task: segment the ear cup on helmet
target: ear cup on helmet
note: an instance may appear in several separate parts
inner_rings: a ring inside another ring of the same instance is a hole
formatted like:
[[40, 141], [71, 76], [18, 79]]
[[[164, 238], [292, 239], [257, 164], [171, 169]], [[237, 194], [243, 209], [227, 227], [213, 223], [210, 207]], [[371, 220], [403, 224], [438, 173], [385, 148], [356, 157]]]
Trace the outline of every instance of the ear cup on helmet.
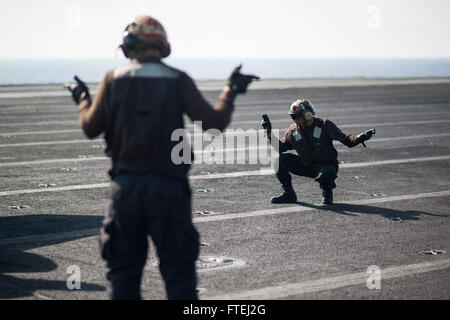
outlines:
[[124, 45], [126, 49], [130, 50], [134, 48], [135, 47], [137, 43], [137, 39], [135, 35], [130, 33], [127, 31], [126, 31], [123, 38], [123, 45]]
[[132, 34], [128, 30], [131, 25], [131, 24], [126, 27], [126, 28], [124, 32], [122, 40], [122, 44], [119, 46], [122, 50], [126, 58], [129, 58], [130, 50], [133, 50], [136, 46], [138, 41], [136, 35]]
[[307, 121], [311, 120], [312, 119], [312, 115], [313, 115], [311, 111], [307, 109], [303, 103], [300, 104], [301, 110], [301, 117], [302, 117]]
[[171, 51], [171, 48], [170, 43], [167, 43], [167, 46], [162, 50], [162, 54], [163, 58], [165, 58], [170, 55]]
[[310, 102], [308, 100], [308, 108], [312, 114], [313, 115], [315, 115], [315, 109], [314, 105]]
[[303, 116], [305, 120], [309, 121], [311, 120], [313, 115], [312, 114], [310, 111], [306, 110], [305, 111]]

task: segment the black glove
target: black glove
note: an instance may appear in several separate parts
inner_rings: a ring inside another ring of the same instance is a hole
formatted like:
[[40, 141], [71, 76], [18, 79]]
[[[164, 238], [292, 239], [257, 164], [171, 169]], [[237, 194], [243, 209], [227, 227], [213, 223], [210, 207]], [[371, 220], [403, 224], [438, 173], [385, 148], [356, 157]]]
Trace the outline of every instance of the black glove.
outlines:
[[362, 143], [362, 144], [365, 148], [366, 146], [364, 142], [370, 139], [371, 139], [372, 135], [376, 133], [376, 131], [375, 129], [371, 129], [364, 132], [362, 133], [357, 136], [357, 144]]
[[242, 66], [242, 64], [241, 64], [235, 68], [232, 73], [228, 80], [228, 83], [231, 89], [236, 93], [245, 93], [249, 84], [254, 80], [259, 80], [259, 77], [252, 75], [245, 75], [240, 73], [240, 70]]
[[263, 114], [265, 115], [262, 115], [263, 120], [261, 121], [261, 125], [263, 129], [265, 129], [268, 136], [270, 136], [272, 127], [272, 125], [267, 115], [268, 114]]
[[78, 105], [83, 99], [87, 99], [91, 102], [91, 99], [88, 87], [86, 85], [82, 80], [77, 77], [79, 76], [74, 76], [74, 78], [77, 83], [78, 84], [69, 83], [71, 84], [64, 84], [64, 88], [68, 89], [72, 94], [73, 99], [76, 104]]

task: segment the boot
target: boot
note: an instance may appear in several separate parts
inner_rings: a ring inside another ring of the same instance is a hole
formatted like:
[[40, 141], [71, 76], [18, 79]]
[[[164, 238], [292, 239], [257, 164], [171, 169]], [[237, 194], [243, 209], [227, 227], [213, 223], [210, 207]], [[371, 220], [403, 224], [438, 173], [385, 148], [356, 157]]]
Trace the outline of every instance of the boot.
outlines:
[[286, 186], [288, 187], [283, 186], [283, 193], [280, 195], [272, 198], [271, 201], [271, 202], [275, 204], [292, 203], [297, 203], [297, 198], [296, 194], [294, 190], [291, 184], [291, 186]]
[[322, 203], [322, 204], [327, 205], [332, 205], [333, 203], [333, 192], [331, 188], [329, 189], [323, 189], [322, 196], [323, 194]]

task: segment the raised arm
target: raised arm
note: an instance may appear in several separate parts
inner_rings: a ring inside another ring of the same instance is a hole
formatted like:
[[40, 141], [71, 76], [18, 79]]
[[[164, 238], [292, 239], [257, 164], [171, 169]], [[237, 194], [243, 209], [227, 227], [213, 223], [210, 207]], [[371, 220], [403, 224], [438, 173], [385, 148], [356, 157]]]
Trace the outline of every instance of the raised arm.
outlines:
[[350, 148], [354, 147], [361, 143], [365, 146], [364, 142], [370, 139], [375, 132], [375, 129], [371, 129], [362, 133], [357, 136], [353, 134], [345, 134], [331, 121], [327, 119], [325, 124], [329, 133], [331, 138], [335, 140], [339, 141]]
[[218, 129], [222, 131], [227, 127], [231, 120], [231, 115], [234, 109], [234, 100], [237, 94], [245, 93], [249, 84], [254, 80], [260, 79], [258, 77], [251, 75], [245, 75], [240, 73], [241, 65], [240, 65], [234, 69], [227, 83], [219, 97], [217, 104], [213, 107], [204, 99], [192, 79], [186, 74], [182, 74], [181, 85], [183, 100], [183, 105], [185, 111], [192, 121], [202, 121], [202, 128], [205, 130], [212, 128]]

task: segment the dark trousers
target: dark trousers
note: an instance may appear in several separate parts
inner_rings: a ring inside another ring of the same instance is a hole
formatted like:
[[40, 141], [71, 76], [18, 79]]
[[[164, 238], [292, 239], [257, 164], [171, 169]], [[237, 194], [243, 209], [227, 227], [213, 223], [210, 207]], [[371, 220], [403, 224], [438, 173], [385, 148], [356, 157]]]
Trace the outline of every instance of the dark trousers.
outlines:
[[196, 291], [197, 280], [195, 265], [199, 252], [199, 235], [192, 223], [191, 210], [191, 194], [189, 185], [187, 180], [179, 179], [173, 179], [157, 174], [142, 174], [122, 173], [113, 178], [110, 189], [110, 201], [104, 221], [100, 240], [102, 257], [107, 261], [108, 270], [107, 277], [109, 284], [109, 295], [111, 299], [141, 299], [140, 286], [143, 269], [146, 263], [148, 248], [148, 235], [152, 237], [159, 259], [159, 268], [164, 281], [168, 299], [177, 299], [194, 300], [198, 298]]
[[320, 184], [320, 188], [324, 190], [332, 189], [336, 187], [334, 182], [337, 177], [338, 163], [330, 164], [306, 165], [302, 159], [297, 155], [290, 153], [281, 153], [276, 164], [277, 171], [276, 176], [284, 188], [292, 188], [292, 181], [291, 173], [300, 176], [312, 178]]

